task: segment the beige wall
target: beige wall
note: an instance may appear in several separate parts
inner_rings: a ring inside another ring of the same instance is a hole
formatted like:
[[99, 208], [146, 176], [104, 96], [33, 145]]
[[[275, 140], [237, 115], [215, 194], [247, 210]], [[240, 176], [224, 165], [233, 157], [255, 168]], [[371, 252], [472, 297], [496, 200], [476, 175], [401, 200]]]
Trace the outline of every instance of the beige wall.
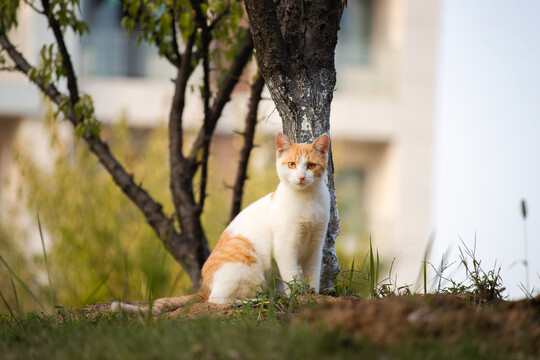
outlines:
[[[438, 1], [428, 0], [385, 0], [377, 2], [375, 39], [377, 52], [370, 70], [375, 73], [381, 68], [387, 68], [392, 80], [385, 79], [387, 86], [383, 91], [376, 85], [371, 93], [361, 86], [357, 91], [347, 86], [347, 91], [341, 91], [339, 82], [332, 108], [331, 130], [333, 138], [364, 143], [365, 150], [357, 148], [349, 153], [350, 161], [354, 162], [356, 158], [364, 158], [362, 166], [365, 170], [365, 207], [368, 231], [382, 257], [389, 263], [395, 258], [393, 274], [397, 274], [399, 283], [413, 284], [421, 267], [426, 245], [430, 236], [431, 216], [434, 104], [436, 61], [436, 45], [438, 22]], [[362, 77], [358, 76], [357, 81], [362, 81]]]

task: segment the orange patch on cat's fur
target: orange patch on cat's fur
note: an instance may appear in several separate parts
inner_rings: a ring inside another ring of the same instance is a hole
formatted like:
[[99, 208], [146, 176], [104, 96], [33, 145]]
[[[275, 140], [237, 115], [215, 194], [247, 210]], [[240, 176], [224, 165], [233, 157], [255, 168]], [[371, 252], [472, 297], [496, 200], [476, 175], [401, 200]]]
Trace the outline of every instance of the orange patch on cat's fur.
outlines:
[[203, 283], [210, 284], [216, 271], [218, 271], [225, 263], [243, 263], [250, 266], [256, 263], [257, 259], [255, 255], [255, 250], [250, 241], [240, 235], [232, 235], [229, 231], [225, 231], [220, 237], [216, 246], [205, 263], [202, 270]]
[[211, 293], [211, 289], [205, 284], [203, 283], [201, 287], [197, 293], [198, 298], [199, 296], [199, 301], [203, 302], [207, 302]]

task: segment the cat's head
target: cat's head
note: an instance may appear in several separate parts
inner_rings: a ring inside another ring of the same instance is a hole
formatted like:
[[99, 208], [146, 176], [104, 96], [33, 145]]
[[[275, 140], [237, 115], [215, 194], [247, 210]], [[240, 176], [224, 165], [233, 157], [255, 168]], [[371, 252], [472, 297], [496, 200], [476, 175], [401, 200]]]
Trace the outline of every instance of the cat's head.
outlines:
[[276, 138], [276, 161], [277, 171], [280, 181], [301, 190], [307, 188], [323, 179], [326, 171], [329, 141], [328, 135], [321, 135], [312, 144], [295, 143], [290, 140], [283, 134], [278, 134]]

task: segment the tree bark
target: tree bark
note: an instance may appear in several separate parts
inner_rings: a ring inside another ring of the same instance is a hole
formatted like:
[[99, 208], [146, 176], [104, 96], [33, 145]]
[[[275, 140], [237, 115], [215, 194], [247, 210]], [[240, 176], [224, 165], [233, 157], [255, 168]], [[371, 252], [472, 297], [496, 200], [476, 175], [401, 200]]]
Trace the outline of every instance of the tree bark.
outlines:
[[[339, 27], [341, 0], [282, 0], [275, 4], [273, 0], [244, 0], [249, 20], [258, 63], [277, 109], [282, 119], [284, 133], [292, 140], [298, 142], [313, 142], [320, 134], [329, 133], [330, 127], [330, 108], [336, 81], [334, 54]], [[333, 282], [340, 270], [334, 246], [336, 237], [339, 233], [339, 217], [337, 212], [333, 178], [333, 163], [330, 149], [327, 181], [331, 194], [331, 210], [329, 226], [323, 249], [323, 261], [321, 277], [321, 289], [328, 289], [333, 286]]]

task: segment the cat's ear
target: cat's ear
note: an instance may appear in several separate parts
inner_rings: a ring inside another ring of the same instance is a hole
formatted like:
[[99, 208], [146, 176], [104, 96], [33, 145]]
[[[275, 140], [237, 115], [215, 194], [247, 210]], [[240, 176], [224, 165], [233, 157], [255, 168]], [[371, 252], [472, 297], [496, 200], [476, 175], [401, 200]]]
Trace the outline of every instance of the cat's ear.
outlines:
[[324, 154], [326, 154], [328, 150], [329, 142], [329, 137], [325, 134], [320, 136], [313, 142], [313, 147], [320, 152]]
[[292, 143], [286, 136], [280, 133], [276, 137], [276, 150], [279, 155], [281, 155], [283, 151], [284, 151], [291, 147]]

